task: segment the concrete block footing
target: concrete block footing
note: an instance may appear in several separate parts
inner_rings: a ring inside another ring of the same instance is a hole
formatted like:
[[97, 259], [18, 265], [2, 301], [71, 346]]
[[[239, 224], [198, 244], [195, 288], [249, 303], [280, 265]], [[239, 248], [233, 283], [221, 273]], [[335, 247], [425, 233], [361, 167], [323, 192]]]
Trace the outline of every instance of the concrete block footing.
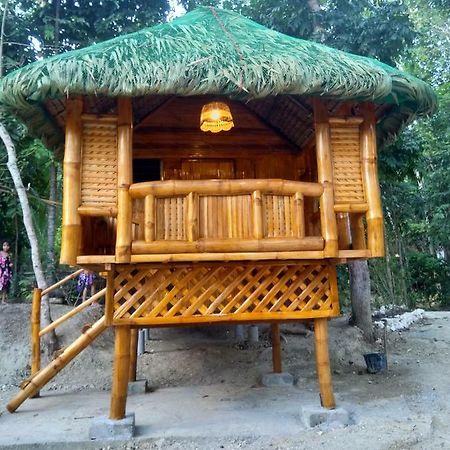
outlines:
[[113, 420], [105, 416], [96, 417], [91, 424], [89, 432], [89, 436], [91, 440], [129, 440], [134, 436], [135, 428], [135, 417], [134, 413], [129, 413], [124, 419], [118, 420]]
[[294, 378], [292, 374], [285, 372], [280, 373], [268, 373], [263, 375], [261, 381], [262, 385], [268, 387], [284, 387], [293, 386], [294, 382]]
[[137, 394], [143, 394], [149, 391], [148, 381], [144, 379], [142, 380], [138, 380], [131, 382], [128, 383], [128, 395]]
[[329, 409], [322, 408], [322, 407], [307, 406], [301, 408], [301, 418], [304, 425], [309, 428], [318, 427], [322, 430], [325, 431], [338, 428], [342, 428], [352, 424], [354, 424], [353, 416], [349, 411], [343, 408]]

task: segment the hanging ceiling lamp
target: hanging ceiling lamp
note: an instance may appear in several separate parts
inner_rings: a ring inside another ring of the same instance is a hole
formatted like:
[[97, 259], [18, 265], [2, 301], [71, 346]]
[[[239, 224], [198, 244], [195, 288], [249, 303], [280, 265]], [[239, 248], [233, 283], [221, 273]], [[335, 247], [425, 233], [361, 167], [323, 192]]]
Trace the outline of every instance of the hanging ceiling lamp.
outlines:
[[200, 129], [205, 132], [209, 131], [213, 133], [217, 133], [221, 131], [227, 131], [231, 130], [234, 126], [233, 119], [230, 109], [227, 104], [220, 102], [211, 102], [204, 105], [201, 112], [200, 119]]

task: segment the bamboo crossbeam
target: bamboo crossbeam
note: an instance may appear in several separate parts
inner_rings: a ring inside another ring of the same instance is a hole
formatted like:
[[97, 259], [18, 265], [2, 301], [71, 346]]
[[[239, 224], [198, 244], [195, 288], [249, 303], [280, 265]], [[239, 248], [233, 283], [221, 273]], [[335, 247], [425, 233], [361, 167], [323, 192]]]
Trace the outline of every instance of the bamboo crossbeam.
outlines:
[[34, 376], [40, 369], [40, 355], [40, 327], [41, 323], [40, 322], [41, 306], [42, 290], [36, 287], [33, 292], [32, 307], [31, 326], [32, 352], [31, 371], [31, 375]]
[[160, 240], [151, 242], [139, 241], [132, 242], [132, 251], [133, 255], [138, 254], [165, 253], [192, 253], [215, 252], [231, 252], [235, 251], [244, 252], [285, 251], [303, 251], [322, 250], [324, 246], [324, 241], [322, 237], [305, 237], [301, 238], [277, 238], [255, 239], [200, 239], [193, 242], [173, 240]]
[[84, 269], [80, 269], [60, 280], [42, 291], [42, 296], [44, 296], [48, 294], [54, 290], [58, 288], [67, 282], [77, 277], [83, 270]]
[[40, 370], [30, 381], [7, 405], [7, 410], [12, 413], [28, 398], [32, 397], [62, 369], [71, 361], [83, 350], [101, 333], [107, 328], [105, 324], [104, 317], [102, 317], [89, 329], [79, 337], [70, 345], [65, 349], [63, 353], [54, 360], [46, 367]]
[[368, 250], [370, 250], [372, 257], [379, 257], [384, 256], [384, 231], [383, 214], [381, 202], [381, 193], [378, 180], [377, 165], [376, 124], [374, 109], [373, 105], [365, 104], [362, 109], [364, 121], [361, 126], [361, 137], [362, 167], [364, 187], [367, 199], [368, 206], [368, 210], [366, 214]]
[[322, 234], [325, 240], [325, 244], [324, 253], [325, 257], [336, 257], [338, 253], [338, 239], [336, 219], [334, 209], [333, 176], [330, 130], [328, 119], [328, 112], [326, 103], [319, 99], [314, 99], [314, 121], [316, 140], [316, 150], [317, 162], [318, 182], [324, 185], [324, 190], [323, 194], [320, 198], [320, 211]]
[[118, 150], [117, 165], [118, 169], [117, 178], [117, 200], [118, 204], [117, 223], [116, 254], [116, 262], [121, 263], [126, 263], [130, 261], [131, 249], [132, 227], [132, 202], [129, 192], [129, 188], [132, 183], [133, 178], [132, 169], [132, 114], [133, 116], [131, 98], [127, 97], [119, 97], [118, 102]]
[[56, 328], [63, 323], [89, 306], [94, 302], [100, 299], [106, 293], [106, 288], [104, 288], [98, 292], [84, 302], [82, 303], [51, 323], [40, 331], [39, 336], [41, 337]]
[[272, 351], [273, 373], [282, 373], [282, 363], [281, 350], [280, 331], [280, 327], [279, 323], [271, 323], [271, 331]]
[[78, 212], [81, 216], [90, 217], [104, 217], [102, 216], [111, 217], [117, 217], [117, 207], [111, 206], [110, 207], [89, 205], [83, 205], [78, 208]]
[[113, 378], [110, 411], [110, 419], [115, 420], [122, 420], [125, 416], [129, 374], [130, 356], [130, 328], [127, 326], [117, 326], [115, 329], [115, 351], [113, 373]]
[[263, 193], [270, 193], [278, 195], [293, 195], [298, 192], [306, 196], [317, 197], [321, 196], [323, 192], [323, 186], [319, 183], [313, 183], [276, 179], [238, 179], [234, 180], [175, 180], [144, 182], [132, 184], [129, 191], [132, 198], [144, 198], [148, 195], [154, 195], [158, 197], [185, 196], [192, 192], [202, 195], [230, 195], [249, 194], [255, 191], [260, 191]]
[[314, 332], [316, 355], [316, 362], [320, 393], [322, 406], [329, 409], [334, 409], [336, 405], [332, 386], [331, 373], [329, 360], [328, 341], [328, 328], [327, 319], [323, 318], [314, 319]]
[[359, 213], [364, 213], [368, 210], [368, 206], [367, 203], [359, 203], [361, 204], [351, 203], [345, 204], [341, 203], [343, 204], [337, 204], [334, 206], [334, 210], [337, 214], [338, 212]]
[[81, 113], [83, 106], [82, 98], [71, 98], [67, 99], [66, 112], [65, 149], [63, 168], [63, 196], [62, 219], [62, 230], [60, 260], [62, 264], [74, 265], [81, 245], [81, 219], [77, 209], [81, 203], [81, 176], [80, 172], [81, 164], [81, 153], [82, 131]]

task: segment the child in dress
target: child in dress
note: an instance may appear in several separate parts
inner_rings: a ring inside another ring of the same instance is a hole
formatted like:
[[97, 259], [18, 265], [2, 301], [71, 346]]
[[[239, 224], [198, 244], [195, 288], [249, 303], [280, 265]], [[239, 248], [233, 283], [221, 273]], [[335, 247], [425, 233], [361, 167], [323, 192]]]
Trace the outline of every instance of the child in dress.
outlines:
[[77, 288], [78, 292], [82, 294], [82, 302], [86, 301], [88, 291], [90, 292], [90, 296], [93, 296], [95, 293], [95, 275], [92, 271], [84, 270], [80, 273], [77, 284]]
[[9, 243], [5, 241], [2, 245], [2, 249], [0, 252], [0, 287], [1, 303], [2, 305], [7, 304], [8, 291], [9, 289], [12, 277], [12, 268], [13, 266], [9, 252], [10, 248]]

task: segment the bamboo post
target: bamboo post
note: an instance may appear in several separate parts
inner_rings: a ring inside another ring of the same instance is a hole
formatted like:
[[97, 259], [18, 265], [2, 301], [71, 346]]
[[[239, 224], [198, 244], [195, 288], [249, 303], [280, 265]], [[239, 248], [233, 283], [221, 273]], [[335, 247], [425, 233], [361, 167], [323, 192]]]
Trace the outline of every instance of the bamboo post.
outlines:
[[[41, 306], [41, 301], [42, 289], [36, 287], [33, 292], [32, 307], [31, 327], [32, 349], [31, 374], [33, 376], [38, 373], [41, 367], [40, 339], [40, 335], [39, 335], [41, 323], [40, 324]], [[39, 391], [37, 391], [34, 396], [39, 397]]]
[[377, 151], [374, 106], [366, 103], [362, 109], [362, 113], [364, 120], [361, 126], [361, 142], [362, 164], [362, 170], [364, 186], [368, 206], [368, 210], [366, 214], [368, 246], [372, 257], [379, 257], [384, 256], [384, 233], [383, 214], [381, 202], [381, 193], [378, 180], [377, 167]]
[[186, 233], [186, 237], [189, 242], [195, 242], [198, 238], [198, 218], [199, 210], [198, 195], [192, 192], [187, 195]]
[[302, 193], [298, 192], [294, 194], [294, 215], [293, 219], [294, 231], [294, 236], [301, 238], [305, 238], [305, 215], [304, 196]]
[[256, 239], [261, 239], [264, 237], [263, 232], [263, 224], [262, 201], [262, 196], [260, 190], [255, 190], [252, 195], [253, 227], [253, 237]]
[[131, 256], [132, 224], [132, 200], [129, 192], [129, 188], [132, 182], [132, 105], [131, 98], [127, 97], [119, 97], [118, 102], [118, 171], [117, 179], [118, 197], [117, 229], [116, 248], [116, 262], [121, 263], [129, 263]]
[[81, 155], [82, 127], [81, 116], [83, 105], [82, 98], [68, 98], [66, 107], [65, 149], [63, 167], [63, 196], [62, 219], [62, 230], [60, 260], [61, 264], [75, 265], [81, 244], [81, 219], [77, 209], [81, 203]]
[[150, 242], [155, 240], [155, 196], [150, 194], [145, 197], [144, 204], [144, 238], [146, 242]]
[[363, 221], [364, 214], [351, 214], [350, 217], [351, 237], [352, 245], [352, 249], [367, 249], [366, 243], [364, 222]]
[[279, 323], [271, 323], [271, 331], [272, 351], [273, 373], [282, 373], [282, 362], [281, 351], [280, 332], [280, 328]]
[[7, 405], [7, 410], [12, 413], [28, 398], [32, 397], [48, 382], [83, 350], [102, 332], [106, 329], [104, 318], [103, 317], [65, 349], [63, 353], [54, 360], [46, 367], [40, 370], [30, 381]]
[[333, 175], [330, 130], [328, 119], [328, 110], [325, 102], [319, 99], [314, 99], [314, 115], [315, 127], [317, 164], [318, 182], [323, 185], [324, 191], [320, 198], [320, 211], [322, 234], [325, 240], [324, 255], [326, 258], [338, 256], [338, 243], [337, 226], [334, 208]]
[[137, 351], [138, 333], [138, 329], [132, 327], [130, 334], [130, 344], [129, 367], [129, 376], [128, 374], [129, 381], [136, 381], [137, 373]]
[[104, 310], [105, 318], [105, 323], [108, 327], [112, 324], [114, 311], [114, 298], [115, 290], [114, 286], [115, 276], [115, 268], [113, 264], [110, 269], [107, 273], [106, 281], [105, 304], [105, 312]]
[[115, 352], [113, 372], [113, 379], [111, 400], [110, 409], [110, 419], [115, 420], [122, 420], [125, 416], [129, 376], [130, 358], [130, 327], [126, 326], [117, 326], [115, 330]]
[[321, 403], [323, 407], [330, 409], [334, 409], [336, 405], [333, 392], [329, 360], [328, 343], [328, 326], [326, 318], [318, 318], [314, 320], [314, 334], [315, 340], [316, 362], [318, 379], [320, 391]]

